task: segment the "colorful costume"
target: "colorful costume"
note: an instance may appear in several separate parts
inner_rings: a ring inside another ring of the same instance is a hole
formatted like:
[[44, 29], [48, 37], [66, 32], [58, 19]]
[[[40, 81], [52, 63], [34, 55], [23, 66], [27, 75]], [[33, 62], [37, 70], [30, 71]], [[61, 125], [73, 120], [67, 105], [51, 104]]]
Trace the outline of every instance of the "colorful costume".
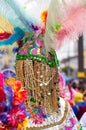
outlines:
[[[11, 29], [9, 37], [0, 41], [0, 45], [12, 45], [13, 43], [18, 41], [19, 46], [16, 57], [16, 64], [15, 68], [16, 72], [16, 79], [21, 81], [22, 85], [27, 93], [28, 93], [28, 97], [26, 97], [26, 101], [25, 102], [25, 97], [23, 101], [24, 105], [22, 108], [27, 116], [26, 117], [27, 123], [28, 125], [24, 127], [25, 121], [25, 119], [21, 123], [20, 117], [17, 124], [18, 125], [15, 125], [14, 129], [20, 130], [24, 129], [31, 130], [44, 130], [42, 129], [49, 130], [80, 130], [80, 127], [76, 118], [73, 112], [68, 103], [61, 98], [60, 99], [58, 83], [59, 81], [58, 70], [59, 62], [57, 58], [55, 50], [61, 44], [63, 40], [67, 37], [70, 39], [70, 37], [74, 38], [78, 36], [80, 33], [81, 35], [85, 28], [86, 30], [86, 25], [83, 19], [86, 13], [86, 9], [85, 5], [83, 1], [78, 1], [76, 0], [76, 5], [74, 4], [75, 0], [68, 3], [64, 1], [60, 2], [57, 0], [51, 0], [51, 5], [49, 0], [45, 3], [44, 0], [38, 1], [40, 0], [23, 0], [25, 1], [17, 0], [0, 0], [2, 4], [1, 6], [0, 4], [0, 12], [4, 18], [5, 17], [14, 26], [14, 30], [12, 27]], [[19, 100], [20, 96], [22, 100], [23, 96], [23, 94], [21, 91], [20, 86], [16, 87], [16, 85], [13, 79], [9, 80], [6, 80], [6, 84], [12, 86], [17, 91], [22, 93], [20, 94], [19, 92], [18, 96], [15, 94], [14, 98], [16, 102], [12, 102], [12, 106], [14, 103], [20, 107], [20, 103], [23, 103]], [[79, 24], [82, 25], [83, 23], [84, 28], [77, 29], [76, 23], [74, 26], [73, 25], [73, 20], [75, 24], [77, 19], [81, 20]], [[4, 8], [4, 11], [7, 7], [8, 11], [6, 16], [3, 10]], [[71, 15], [73, 12], [73, 8], [76, 13], [76, 14], [72, 16]], [[74, 30], [74, 34], [73, 35], [71, 28], [73, 27]], [[64, 10], [64, 19], [62, 15]], [[55, 46], [57, 41], [58, 41], [57, 46]], [[68, 24], [67, 28], [64, 26]], [[10, 128], [10, 127], [6, 129], [12, 130]], [[3, 121], [2, 124], [6, 124]], [[9, 124], [12, 126], [11, 124], [12, 122]]]

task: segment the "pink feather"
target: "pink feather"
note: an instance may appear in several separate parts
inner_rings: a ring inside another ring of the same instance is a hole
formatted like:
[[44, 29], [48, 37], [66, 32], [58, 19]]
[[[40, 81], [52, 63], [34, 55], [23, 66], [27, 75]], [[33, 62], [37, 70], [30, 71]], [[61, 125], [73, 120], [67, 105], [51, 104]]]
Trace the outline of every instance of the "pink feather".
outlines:
[[63, 43], [61, 42], [67, 37], [69, 39], [77, 39], [78, 37], [78, 36], [82, 35], [82, 34], [86, 29], [86, 7], [85, 9], [83, 5], [78, 5], [76, 8], [74, 7], [71, 8], [68, 13], [67, 19], [65, 20], [61, 23], [62, 27], [56, 34], [58, 39], [59, 43]]
[[[52, 48], [56, 50], [60, 48], [62, 44], [65, 40], [65, 39], [72, 40], [77, 40], [79, 36], [83, 34], [84, 31], [86, 31], [86, 7], [84, 2], [83, 1], [75, 0], [70, 1], [69, 3], [65, 2], [59, 3], [59, 1], [57, 0], [53, 0], [50, 6], [50, 8], [48, 14], [46, 26], [45, 41], [45, 45], [47, 49], [48, 50]], [[59, 23], [61, 26], [62, 27], [54, 31], [51, 30], [51, 25], [53, 28], [55, 23]], [[53, 2], [54, 2], [55, 2], [54, 5]], [[53, 5], [53, 6], [52, 8], [52, 3]]]

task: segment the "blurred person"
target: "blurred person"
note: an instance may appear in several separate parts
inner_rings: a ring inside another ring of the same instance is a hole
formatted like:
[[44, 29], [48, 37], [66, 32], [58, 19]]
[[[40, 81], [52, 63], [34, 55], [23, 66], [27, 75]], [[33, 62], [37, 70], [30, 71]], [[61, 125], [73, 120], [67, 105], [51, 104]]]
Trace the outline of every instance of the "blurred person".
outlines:
[[[78, 84], [75, 82], [73, 82], [72, 85], [73, 96], [75, 96], [78, 92]], [[74, 98], [73, 97], [73, 99], [74, 99]]]
[[83, 94], [83, 99], [85, 103], [86, 101], [86, 90]]
[[79, 121], [80, 119], [84, 113], [85, 111], [86, 113], [86, 93], [82, 94], [83, 93], [79, 93], [77, 94], [76, 94], [74, 98], [75, 99], [74, 102], [75, 100], [75, 105], [73, 107], [74, 112], [78, 119]]
[[76, 104], [79, 103], [83, 102], [83, 93], [79, 92], [74, 96], [74, 100]]
[[73, 98], [74, 96], [72, 88], [72, 80], [68, 82], [67, 81], [66, 86], [64, 92], [64, 99], [69, 102], [69, 103], [72, 107], [73, 103]]
[[80, 81], [78, 86], [78, 90], [79, 92], [84, 93], [85, 90], [84, 83], [83, 81]]

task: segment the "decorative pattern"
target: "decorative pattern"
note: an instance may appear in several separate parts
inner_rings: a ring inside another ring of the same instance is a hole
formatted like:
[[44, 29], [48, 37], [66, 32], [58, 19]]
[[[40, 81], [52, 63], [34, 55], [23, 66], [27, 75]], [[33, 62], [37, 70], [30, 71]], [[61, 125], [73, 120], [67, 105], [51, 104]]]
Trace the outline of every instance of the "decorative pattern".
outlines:
[[[34, 60], [35, 61], [31, 60], [27, 59], [28, 60], [17, 60], [16, 63], [16, 69], [17, 79], [18, 79], [22, 82], [23, 86], [25, 86], [28, 92], [29, 97], [28, 98], [28, 108], [31, 107], [31, 106], [35, 101], [36, 103], [37, 104], [32, 105], [32, 108], [37, 107], [37, 108], [41, 106], [44, 110], [44, 112], [46, 108], [46, 113], [48, 113], [48, 114], [52, 112], [53, 111], [58, 111], [59, 103], [59, 92], [57, 84], [58, 84], [58, 77], [57, 79], [58, 75], [57, 68], [53, 68], [41, 62]], [[45, 68], [45, 72], [44, 70]]]
[[15, 129], [18, 130], [16, 129], [20, 130], [19, 128], [21, 125], [21, 128], [26, 128], [28, 124], [27, 123], [28, 120], [25, 108], [24, 102], [26, 101], [27, 97], [27, 91], [22, 88], [22, 85], [20, 81], [17, 81], [12, 77], [5, 80], [4, 81], [4, 76], [1, 72], [0, 75], [0, 130], [2, 129], [9, 130]]
[[34, 55], [30, 54], [24, 55], [18, 55], [16, 56], [16, 60], [24, 60], [28, 59], [35, 60], [43, 62], [52, 67], [54, 67], [58, 65], [59, 67], [59, 61], [56, 59], [54, 58], [56, 57], [54, 52], [53, 54], [52, 52], [52, 60], [50, 60], [42, 56]]
[[[81, 129], [80, 125], [79, 125], [77, 120], [72, 110], [68, 104], [62, 99], [60, 99], [61, 111], [61, 112], [57, 119], [56, 123], [53, 123], [52, 118], [50, 117], [46, 118], [45, 124], [44, 122], [43, 125], [39, 124], [38, 123], [38, 128], [37, 125], [34, 124], [34, 127], [33, 124], [31, 122], [31, 121], [30, 119], [28, 127], [33, 126], [31, 128], [27, 128], [27, 130], [81, 130]], [[53, 120], [55, 121], [55, 117], [56, 117], [54, 114]], [[51, 122], [48, 126], [47, 123], [49, 123], [50, 120]]]

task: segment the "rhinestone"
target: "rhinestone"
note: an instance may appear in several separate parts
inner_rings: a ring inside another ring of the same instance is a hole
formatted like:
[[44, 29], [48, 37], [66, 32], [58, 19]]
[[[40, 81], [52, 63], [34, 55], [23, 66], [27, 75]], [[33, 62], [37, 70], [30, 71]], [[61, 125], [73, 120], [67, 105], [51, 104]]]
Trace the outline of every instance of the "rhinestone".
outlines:
[[49, 97], [51, 94], [49, 91], [48, 93]]
[[43, 75], [41, 75], [40, 78], [43, 78]]
[[47, 83], [44, 83], [45, 86], [47, 86]]
[[41, 72], [37, 71], [37, 75], [38, 74]]
[[42, 82], [40, 85], [41, 86], [43, 86]]

